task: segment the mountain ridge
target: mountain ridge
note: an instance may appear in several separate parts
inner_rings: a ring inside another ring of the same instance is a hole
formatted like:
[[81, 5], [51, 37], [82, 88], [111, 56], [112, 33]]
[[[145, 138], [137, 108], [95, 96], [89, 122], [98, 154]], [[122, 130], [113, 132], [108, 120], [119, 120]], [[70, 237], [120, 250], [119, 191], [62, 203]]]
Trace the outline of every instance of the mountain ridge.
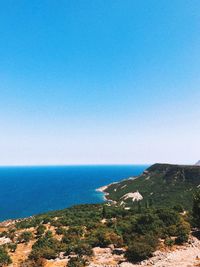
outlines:
[[[106, 198], [109, 200], [115, 201], [122, 205], [126, 205], [128, 206], [133, 205], [137, 202], [132, 200], [131, 198], [123, 199], [123, 196], [129, 193], [139, 192], [143, 198], [139, 201], [143, 203], [147, 202], [152, 203], [156, 206], [167, 206], [182, 205], [184, 209], [190, 209], [192, 201], [193, 194], [200, 185], [200, 166], [194, 165], [183, 165], [160, 163], [156, 163], [146, 169], [141, 175], [124, 180], [107, 186], [103, 192], [106, 193]], [[120, 202], [123, 200], [123, 203]]]

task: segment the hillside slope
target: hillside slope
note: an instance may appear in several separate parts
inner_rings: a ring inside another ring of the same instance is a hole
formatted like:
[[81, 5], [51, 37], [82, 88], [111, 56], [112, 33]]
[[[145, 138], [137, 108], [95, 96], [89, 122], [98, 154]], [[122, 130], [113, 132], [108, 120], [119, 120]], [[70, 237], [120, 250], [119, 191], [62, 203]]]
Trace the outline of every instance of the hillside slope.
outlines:
[[133, 205], [138, 201], [134, 201], [134, 195], [138, 195], [141, 200], [141, 203], [148, 203], [157, 206], [168, 206], [182, 205], [184, 208], [189, 209], [191, 208], [192, 198], [194, 192], [200, 185], [200, 166], [181, 165], [161, 164], [156, 163], [150, 167], [139, 176], [135, 178], [130, 178], [117, 183], [112, 184], [107, 187], [104, 191], [106, 194], [107, 199], [119, 202], [122, 206], [125, 202], [125, 205]]
[[[200, 167], [162, 164], [155, 164], [138, 177], [122, 181], [104, 188], [109, 197], [118, 201], [117, 205], [108, 203], [80, 205], [61, 210], [48, 212], [23, 219], [11, 220], [0, 223], [0, 266], [19, 267], [56, 267], [113, 266], [139, 266], [138, 262], [142, 262], [143, 266], [173, 266], [185, 266], [198, 263], [199, 257], [199, 240], [192, 238], [191, 223], [199, 218], [199, 210], [200, 196], [195, 198], [196, 213], [190, 214], [170, 207], [181, 203], [185, 208], [192, 209], [192, 192], [198, 187], [200, 180]], [[145, 204], [130, 208], [123, 204], [138, 203]], [[154, 205], [150, 207], [147, 203], [153, 201]]]

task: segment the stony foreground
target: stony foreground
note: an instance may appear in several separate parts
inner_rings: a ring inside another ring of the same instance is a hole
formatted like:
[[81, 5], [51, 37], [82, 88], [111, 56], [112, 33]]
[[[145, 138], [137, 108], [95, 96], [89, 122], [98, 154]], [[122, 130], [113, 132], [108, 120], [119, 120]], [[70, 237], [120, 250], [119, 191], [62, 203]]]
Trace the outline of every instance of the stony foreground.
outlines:
[[[143, 266], [143, 267], [147, 266], [164, 267], [185, 267], [200, 266], [200, 240], [194, 237], [190, 237], [190, 243], [183, 246], [176, 247], [171, 250], [165, 251], [156, 251], [154, 255], [150, 260], [144, 261], [140, 264], [133, 264], [126, 262], [119, 264], [119, 262], [124, 260], [123, 256], [117, 255], [112, 255], [112, 248], [94, 248], [94, 256], [91, 263], [90, 263], [89, 267], [139, 267]], [[66, 266], [66, 261], [60, 260], [55, 261], [47, 261], [46, 266], [49, 267], [59, 267]]]

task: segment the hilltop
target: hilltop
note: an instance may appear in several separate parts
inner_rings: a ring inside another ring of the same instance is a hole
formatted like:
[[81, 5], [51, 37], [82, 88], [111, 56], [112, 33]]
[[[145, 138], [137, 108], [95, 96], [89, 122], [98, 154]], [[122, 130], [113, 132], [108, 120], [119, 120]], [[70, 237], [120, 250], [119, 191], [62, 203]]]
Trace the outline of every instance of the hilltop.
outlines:
[[200, 185], [200, 166], [194, 165], [182, 165], [162, 164], [156, 163], [144, 171], [140, 176], [136, 177], [132, 177], [117, 183], [114, 183], [104, 188], [103, 192], [105, 193], [108, 200], [116, 201], [122, 205], [128, 205], [126, 206], [135, 205], [138, 201], [142, 204], [153, 205], [157, 207], [162, 206], [169, 207], [173, 207], [176, 205], [181, 205], [185, 209], [190, 209], [191, 207], [193, 194], [197, 189]]

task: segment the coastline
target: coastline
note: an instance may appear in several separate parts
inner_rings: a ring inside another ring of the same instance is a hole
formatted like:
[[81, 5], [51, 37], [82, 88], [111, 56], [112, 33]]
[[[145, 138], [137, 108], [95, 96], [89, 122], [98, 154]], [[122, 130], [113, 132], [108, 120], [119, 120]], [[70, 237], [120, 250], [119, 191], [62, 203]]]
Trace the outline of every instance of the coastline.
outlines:
[[137, 178], [139, 176], [132, 176], [134, 177], [125, 178], [117, 182], [114, 182], [104, 186], [98, 187], [100, 188], [95, 189], [96, 192], [99, 192], [103, 194], [103, 197], [104, 201], [114, 202], [116, 202], [109, 198], [109, 193], [105, 191], [112, 185], [117, 184], [123, 181], [128, 180], [133, 180]]
[[[141, 167], [139, 166], [119, 166], [107, 165], [95, 166], [87, 166], [45, 167], [33, 167], [13, 168], [15, 167], [1, 168], [0, 171], [1, 180], [0, 197], [1, 206], [0, 209], [0, 221], [11, 219], [9, 218], [15, 219], [33, 216], [36, 214], [43, 213], [50, 211], [62, 209], [76, 205], [94, 203], [102, 203], [103, 199], [102, 194], [98, 194], [95, 190], [96, 188], [121, 180], [121, 177], [127, 177], [132, 173], [138, 173]], [[6, 197], [12, 195], [9, 199], [9, 204]], [[40, 196], [37, 198], [33, 198], [36, 194]], [[27, 207], [26, 202], [30, 202]], [[37, 185], [39, 181], [40, 186]]]
[[114, 184], [118, 184], [120, 182], [115, 182], [111, 183], [107, 185], [100, 187], [94, 190], [97, 192], [99, 192], [103, 194], [103, 197], [104, 201], [115, 202], [113, 200], [109, 198], [109, 193], [105, 191], [110, 187], [110, 186]]
[[109, 197], [108, 199], [109, 193], [104, 191], [110, 186], [108, 184], [107, 186], [103, 186], [94, 190], [97, 192], [103, 193], [102, 194], [104, 202], [105, 201], [109, 201]]

